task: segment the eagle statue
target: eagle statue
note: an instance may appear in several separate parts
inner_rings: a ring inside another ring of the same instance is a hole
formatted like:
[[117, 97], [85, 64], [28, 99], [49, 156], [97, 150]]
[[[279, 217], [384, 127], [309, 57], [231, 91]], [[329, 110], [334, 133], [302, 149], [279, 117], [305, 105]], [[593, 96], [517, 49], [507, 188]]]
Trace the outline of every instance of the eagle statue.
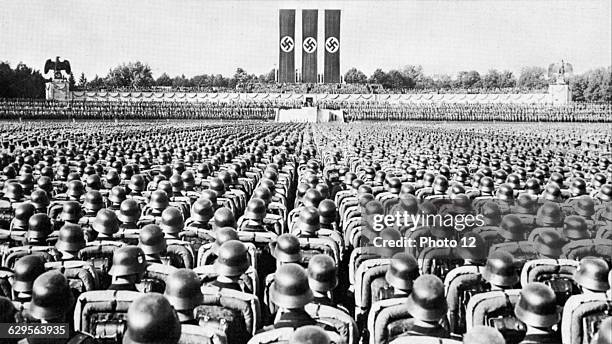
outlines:
[[549, 65], [548, 70], [548, 75], [549, 79], [554, 81], [559, 84], [563, 84], [567, 82], [567, 81], [571, 76], [573, 72], [573, 66], [569, 63], [562, 60], [561, 63], [553, 63]]
[[71, 74], [71, 69], [70, 64], [68, 60], [60, 61], [59, 56], [57, 56], [55, 60], [55, 61], [48, 59], [45, 64], [44, 70], [44, 74], [48, 74], [49, 70], [53, 70], [54, 72], [54, 79], [62, 79], [64, 78], [61, 72], [63, 69], [67, 74]]

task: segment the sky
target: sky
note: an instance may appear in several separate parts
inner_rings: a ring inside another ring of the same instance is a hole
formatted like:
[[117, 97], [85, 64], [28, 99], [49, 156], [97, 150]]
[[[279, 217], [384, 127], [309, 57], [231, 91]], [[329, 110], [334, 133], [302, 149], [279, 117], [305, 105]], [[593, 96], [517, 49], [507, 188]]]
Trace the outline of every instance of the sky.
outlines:
[[[411, 64], [422, 65], [426, 74], [431, 75], [444, 73], [455, 75], [458, 71], [474, 69], [483, 73], [492, 68], [518, 73], [523, 66], [546, 66], [563, 59], [573, 64], [575, 72], [583, 72], [593, 68], [610, 65], [612, 58], [612, 0], [446, 0], [358, 1], [187, 0], [0, 0], [0, 61], [9, 61], [13, 67], [20, 61], [42, 71], [45, 60], [59, 56], [70, 61], [75, 76], [83, 72], [89, 80], [95, 75], [105, 76], [110, 68], [124, 62], [141, 61], [150, 64], [155, 78], [167, 71], [170, 76], [208, 74], [232, 75], [238, 66], [258, 75], [275, 68], [278, 63], [278, 10], [282, 8], [296, 8], [296, 43], [301, 45], [301, 9], [319, 9], [319, 45], [323, 40], [323, 9], [341, 9], [341, 73], [354, 66], [369, 75], [377, 68], [388, 70]], [[296, 54], [296, 69], [301, 65], [301, 52]], [[322, 49], [320, 49], [319, 70], [323, 67]]]

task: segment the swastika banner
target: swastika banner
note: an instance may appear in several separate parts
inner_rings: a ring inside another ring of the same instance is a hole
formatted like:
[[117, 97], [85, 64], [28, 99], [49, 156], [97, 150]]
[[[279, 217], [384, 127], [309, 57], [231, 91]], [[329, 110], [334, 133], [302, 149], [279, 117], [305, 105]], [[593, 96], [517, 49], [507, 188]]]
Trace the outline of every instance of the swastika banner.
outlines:
[[279, 21], [280, 25], [279, 30], [279, 58], [278, 79], [280, 83], [295, 83], [295, 28], [295, 10], [281, 9], [279, 12]]
[[309, 83], [317, 83], [317, 49], [318, 41], [317, 37], [318, 29], [318, 10], [303, 10], [302, 13], [302, 82]]
[[324, 83], [340, 83], [340, 10], [325, 10], [325, 37], [324, 46], [325, 50], [324, 57]]

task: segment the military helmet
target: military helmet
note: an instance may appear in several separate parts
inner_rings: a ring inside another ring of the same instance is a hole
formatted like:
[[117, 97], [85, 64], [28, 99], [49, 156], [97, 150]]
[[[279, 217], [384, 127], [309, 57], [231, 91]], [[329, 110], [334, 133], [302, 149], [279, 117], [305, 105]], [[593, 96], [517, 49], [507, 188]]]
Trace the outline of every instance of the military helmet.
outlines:
[[400, 193], [399, 197], [399, 201], [398, 204], [401, 209], [402, 210], [410, 214], [416, 214], [418, 211], [418, 199], [413, 195], [409, 193]]
[[194, 202], [191, 208], [191, 213], [190, 218], [196, 221], [207, 223], [213, 218], [214, 214], [213, 204], [208, 199], [200, 198]]
[[95, 190], [90, 190], [85, 194], [83, 203], [83, 207], [86, 209], [96, 212], [101, 209], [104, 208], [104, 201], [102, 195], [99, 191]]
[[611, 288], [607, 279], [609, 271], [608, 265], [605, 260], [598, 258], [592, 258], [583, 258], [580, 262], [578, 267], [574, 274], [573, 278], [575, 282], [582, 287], [593, 291], [604, 292]]
[[609, 202], [612, 201], [612, 185], [610, 184], [603, 184], [599, 189], [597, 196], [598, 199], [605, 202]]
[[215, 228], [225, 227], [229, 227], [236, 228], [236, 221], [234, 215], [230, 209], [225, 207], [219, 207], [215, 212], [213, 217]]
[[402, 253], [396, 253], [391, 259], [388, 270], [385, 275], [386, 281], [392, 286], [397, 289], [405, 291], [410, 291], [412, 288], [414, 280], [419, 276], [418, 264], [415, 258], [411, 254], [400, 252]]
[[224, 194], [225, 192], [226, 187], [222, 180], [219, 178], [214, 177], [216, 178], [212, 178], [209, 182], [209, 190], [210, 190], [214, 191], [217, 195], [218, 197]]
[[26, 255], [15, 262], [13, 269], [14, 275], [14, 280], [12, 284], [13, 290], [17, 292], [30, 293], [32, 290], [33, 284], [36, 278], [45, 272], [45, 261], [41, 256], [35, 255]]
[[12, 221], [12, 226], [16, 229], [26, 229], [29, 221], [30, 217], [36, 213], [36, 209], [34, 205], [30, 203], [21, 203], [16, 206], [14, 212], [14, 217]]
[[123, 338], [123, 344], [177, 344], [181, 335], [181, 325], [176, 313], [168, 299], [162, 295], [157, 293], [148, 293], [134, 300], [129, 307], [127, 314], [127, 329]]
[[591, 218], [595, 213], [595, 204], [593, 198], [586, 195], [579, 198], [573, 205], [573, 209], [576, 214], [585, 218]]
[[308, 264], [308, 268], [307, 270], [309, 283], [311, 290], [323, 293], [334, 290], [338, 284], [337, 271], [337, 267], [335, 262], [329, 255], [321, 254], [312, 256]]
[[519, 217], [513, 214], [508, 214], [503, 217], [500, 226], [502, 230], [500, 234], [502, 237], [508, 240], [517, 241], [525, 240], [525, 234], [527, 229]]
[[318, 210], [314, 207], [310, 206], [306, 206], [301, 209], [299, 217], [296, 224], [296, 229], [303, 233], [312, 234], [314, 235], [320, 228], [320, 223]]
[[489, 256], [485, 268], [482, 274], [483, 278], [492, 285], [509, 288], [515, 285], [519, 282], [519, 276], [516, 269], [515, 259], [510, 253], [503, 251], [494, 251]]
[[483, 192], [489, 193], [493, 193], [494, 189], [494, 182], [492, 178], [487, 176], [480, 178], [480, 184], [479, 189]]
[[79, 199], [85, 192], [85, 188], [83, 184], [80, 180], [72, 180], [68, 182], [68, 184], [66, 194], [71, 197]]
[[409, 313], [416, 319], [423, 321], [427, 321], [431, 322], [438, 321], [446, 314], [448, 308], [444, 294], [444, 286], [442, 281], [436, 275], [426, 274], [419, 277], [414, 281], [412, 291], [406, 301], [405, 306]]
[[280, 266], [277, 270], [274, 276], [274, 281], [270, 289], [270, 300], [280, 308], [293, 309], [300, 309], [313, 300], [313, 295], [308, 282], [308, 277], [306, 271], [300, 266], [294, 263], [290, 263]]
[[114, 276], [142, 275], [145, 272], [147, 264], [144, 253], [141, 248], [134, 246], [128, 246], [117, 249], [113, 253], [113, 263], [109, 271], [109, 275]]
[[314, 188], [310, 188], [304, 195], [302, 199], [302, 203], [306, 206], [318, 207], [318, 206], [323, 199], [324, 199], [322, 194], [321, 193], [321, 192]]
[[265, 218], [267, 209], [266, 210], [266, 205], [264, 201], [258, 198], [252, 198], [248, 203], [246, 209], [244, 213], [245, 218], [253, 220], [262, 220]]
[[396, 177], [393, 177], [389, 179], [388, 187], [388, 191], [395, 194], [399, 194], [401, 191], [402, 184], [400, 179]]
[[571, 215], [565, 218], [564, 223], [564, 227], [563, 232], [566, 238], [571, 240], [575, 240], [586, 239], [590, 238], [586, 221], [582, 216]]
[[271, 191], [267, 187], [261, 186], [257, 188], [253, 191], [252, 199], [253, 198], [257, 198], [263, 200], [267, 207], [272, 200], [272, 195]]
[[146, 255], [150, 255], [159, 254], [166, 250], [166, 241], [162, 229], [158, 225], [150, 224], [145, 226], [140, 230], [139, 237], [139, 243], [138, 245]]
[[195, 272], [189, 269], [178, 269], [170, 274], [166, 279], [164, 295], [177, 312], [178, 311], [192, 310], [203, 303], [203, 295], [200, 286], [200, 280]]
[[237, 240], [229, 240], [222, 244], [217, 251], [217, 258], [214, 264], [215, 269], [220, 275], [233, 277], [242, 275], [248, 268], [250, 264], [249, 263], [248, 252], [246, 246], [241, 242]]
[[46, 239], [52, 232], [52, 224], [50, 219], [48, 215], [43, 213], [38, 213], [40, 214], [35, 214], [30, 217], [28, 222], [28, 226], [27, 239]]
[[297, 344], [330, 344], [331, 341], [328, 335], [321, 327], [313, 325], [308, 325], [300, 327], [293, 332], [290, 337], [288, 343]]
[[276, 242], [271, 243], [271, 252], [274, 258], [280, 263], [297, 263], [301, 261], [302, 257], [302, 252], [299, 240], [295, 235], [289, 234], [282, 234], [277, 238]]
[[531, 195], [526, 193], [522, 193], [517, 197], [516, 202], [516, 206], [514, 210], [514, 213], [519, 214], [533, 214], [536, 204], [536, 199]]
[[60, 214], [60, 220], [70, 222], [75, 222], [79, 220], [82, 215], [82, 211], [79, 203], [75, 201], [68, 201], [63, 204], [61, 213]]
[[174, 207], [168, 207], [162, 212], [161, 217], [161, 222], [159, 226], [163, 231], [164, 233], [169, 234], [177, 234], [183, 230], [184, 226], [184, 221], [183, 216], [180, 210]]
[[144, 191], [146, 188], [146, 182], [143, 175], [139, 174], [135, 174], [130, 177], [130, 180], [128, 184], [128, 188], [132, 191], [139, 192]]
[[468, 245], [459, 245], [456, 249], [456, 253], [460, 258], [464, 259], [468, 259], [477, 261], [481, 261], [486, 259], [488, 250], [486, 243], [483, 238], [479, 234], [472, 232], [463, 232], [462, 237]]
[[515, 306], [514, 310], [516, 317], [528, 326], [543, 328], [548, 328], [558, 323], [560, 319], [560, 314], [556, 302], [556, 296], [553, 290], [548, 286], [542, 283], [534, 282], [523, 287], [520, 293], [519, 298]]
[[335, 223], [336, 219], [336, 206], [333, 200], [326, 199], [320, 202], [318, 209], [319, 215], [319, 220], [321, 224], [326, 225], [330, 224]]
[[111, 236], [119, 231], [119, 221], [115, 212], [109, 209], [102, 209], [97, 212], [95, 219], [92, 224], [92, 227], [96, 232], [110, 236]]
[[53, 190], [54, 188], [53, 183], [51, 178], [43, 175], [44, 176], [39, 177], [36, 184], [38, 188], [45, 191], [50, 194]]
[[86, 245], [84, 233], [80, 226], [75, 224], [70, 223], [66, 223], [59, 229], [58, 239], [55, 245], [56, 249], [61, 250], [59, 251], [75, 252], [85, 247]]
[[118, 218], [122, 223], [135, 223], [140, 219], [141, 213], [140, 207], [136, 201], [132, 199], [127, 199], [122, 201], [120, 207]]
[[30, 202], [36, 209], [38, 211], [46, 212], [46, 208], [49, 206], [50, 202], [48, 194], [46, 191], [39, 189], [32, 191], [30, 198]]
[[214, 246], [218, 248], [219, 247], [224, 243], [230, 240], [239, 240], [238, 232], [234, 228], [230, 227], [220, 227], [215, 230], [215, 237]]
[[560, 227], [563, 223], [563, 215], [560, 208], [558, 204], [553, 202], [545, 202], [538, 210], [537, 214], [536, 223], [541, 226]]
[[67, 280], [62, 273], [56, 270], [53, 270], [43, 273], [36, 278], [32, 286], [32, 296], [29, 308], [30, 315], [36, 319], [45, 320], [51, 320], [63, 318], [69, 311], [72, 307], [74, 299]]
[[514, 191], [512, 186], [508, 184], [501, 184], [498, 188], [497, 193], [497, 197], [502, 200], [513, 200], [514, 198]]
[[125, 188], [121, 186], [114, 186], [110, 191], [108, 198], [111, 202], [119, 204], [123, 202], [127, 197], [127, 194]]
[[566, 244], [566, 240], [556, 230], [552, 229], [544, 229], [539, 233], [535, 239], [536, 249], [542, 254], [551, 257], [557, 257], [561, 256], [562, 252], [562, 247]]
[[166, 192], [159, 190], [155, 190], [157, 191], [152, 192], [148, 203], [151, 208], [158, 210], [162, 210], [162, 211], [168, 207], [170, 201], [168, 196]]
[[570, 186], [569, 190], [572, 196], [574, 197], [587, 194], [586, 186], [587, 187], [585, 180], [581, 178], [575, 178], [572, 182], [571, 186]]
[[12, 182], [11, 182], [7, 184], [6, 183], [4, 196], [11, 200], [22, 200], [24, 196], [24, 192], [23, 188], [20, 184]]

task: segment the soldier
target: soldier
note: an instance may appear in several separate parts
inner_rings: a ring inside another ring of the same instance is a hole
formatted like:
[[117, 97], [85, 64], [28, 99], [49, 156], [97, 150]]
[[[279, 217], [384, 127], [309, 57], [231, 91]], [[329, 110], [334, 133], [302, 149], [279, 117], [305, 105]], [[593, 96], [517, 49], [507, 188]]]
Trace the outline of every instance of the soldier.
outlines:
[[309, 262], [307, 272], [309, 285], [313, 293], [313, 303], [330, 306], [337, 308], [337, 304], [333, 300], [333, 291], [338, 284], [337, 269], [336, 264], [330, 256], [322, 254], [312, 256]]
[[194, 316], [194, 308], [203, 303], [203, 295], [200, 286], [200, 281], [198, 277], [192, 270], [186, 269], [179, 269], [170, 274], [166, 280], [166, 285], [164, 295], [171, 305], [177, 312], [178, 318], [181, 324], [187, 324], [198, 325], [198, 321]]
[[447, 311], [447, 306], [446, 299], [444, 295], [444, 286], [442, 281], [437, 277], [433, 275], [422, 275], [414, 281], [412, 293], [408, 297], [405, 305], [412, 317], [404, 327], [403, 335], [420, 336], [431, 336], [441, 338], [448, 338], [449, 334], [447, 330], [439, 324]]
[[155, 293], [149, 293], [133, 301], [128, 310], [127, 315], [127, 329], [123, 338], [123, 344], [177, 344], [181, 336], [181, 325], [178, 316], [169, 301], [162, 295]]
[[542, 344], [562, 344], [557, 332], [552, 329], [560, 320], [560, 316], [556, 301], [556, 296], [553, 290], [545, 284], [536, 282], [524, 286], [520, 293], [519, 299], [516, 304], [514, 310], [516, 317], [526, 325], [527, 329], [525, 337], [520, 343], [525, 344], [535, 343]]
[[214, 211], [212, 202], [210, 200], [202, 198], [198, 198], [191, 207], [190, 218], [185, 221], [185, 227], [190, 227], [202, 229], [210, 229], [209, 221], [214, 217]]
[[36, 213], [36, 209], [34, 205], [30, 203], [21, 203], [16, 206], [14, 210], [14, 216], [10, 224], [11, 231], [26, 231], [28, 222], [31, 216]]
[[148, 263], [156, 263], [163, 264], [161, 255], [166, 251], [166, 240], [162, 230], [158, 225], [150, 224], [145, 226], [140, 230], [138, 247], [140, 247], [144, 253]]
[[214, 212], [213, 221], [213, 229], [221, 228], [222, 227], [226, 227], [237, 228], [236, 220], [233, 214], [229, 208], [221, 207]]
[[100, 241], [112, 241], [117, 240], [113, 237], [119, 230], [119, 221], [115, 212], [109, 209], [100, 209], [92, 223], [93, 230], [97, 232], [96, 239]]
[[66, 223], [61, 227], [59, 231], [57, 243], [56, 242], [55, 247], [61, 255], [61, 260], [69, 260], [76, 259], [78, 251], [86, 246], [85, 238], [83, 231], [79, 225], [74, 224], [70, 223]]
[[580, 263], [573, 276], [574, 281], [576, 282], [581, 289], [583, 294], [598, 293], [603, 293], [610, 289], [609, 281], [607, 280], [610, 268], [609, 270], [607, 263], [603, 259], [597, 258], [583, 258]]
[[216, 280], [210, 283], [212, 285], [221, 288], [232, 289], [243, 292], [252, 293], [252, 291], [248, 290], [240, 283], [242, 275], [246, 272], [250, 265], [246, 246], [241, 242], [237, 240], [228, 240], [219, 247], [217, 254], [217, 258], [214, 264], [215, 270], [218, 274]]
[[[42, 323], [68, 323], [71, 319], [71, 314], [68, 313], [73, 309], [74, 303], [74, 299], [67, 280], [60, 272], [52, 270], [41, 274], [34, 282], [32, 288], [32, 297], [29, 306], [29, 313], [31, 317]], [[39, 339], [31, 338], [23, 339], [18, 343], [36, 344], [34, 343], [56, 344], [72, 343], [89, 344], [97, 342], [89, 335], [84, 333], [76, 332], [69, 325], [69, 339], [59, 339], [43, 338]]]
[[535, 239], [535, 245], [538, 252], [542, 259], [543, 258], [558, 259], [562, 254], [562, 250], [563, 246], [567, 243], [565, 238], [555, 230], [550, 228], [546, 228], [539, 232], [539, 233]]
[[275, 279], [270, 290], [270, 299], [278, 308], [277, 315], [273, 327], [276, 328], [288, 327], [297, 328], [308, 325], [317, 325], [317, 323], [303, 308], [313, 300], [313, 294], [309, 286], [307, 274], [301, 266], [293, 263], [289, 263], [278, 268], [275, 275]]
[[109, 204], [106, 206], [110, 209], [114, 211], [119, 211], [122, 203], [127, 197], [127, 193], [124, 187], [120, 186], [113, 186], [107, 198], [108, 198]]
[[409, 254], [400, 252], [392, 256], [389, 267], [385, 275], [385, 279], [389, 286], [379, 290], [377, 298], [379, 300], [406, 297], [412, 292], [413, 283], [419, 276], [418, 264], [415, 258]]
[[169, 207], [164, 210], [161, 215], [161, 220], [159, 226], [163, 231], [166, 238], [171, 239], [179, 239], [179, 233], [183, 231], [184, 227], [184, 221], [183, 216], [179, 209], [173, 207]]
[[125, 290], [138, 291], [135, 284], [139, 283], [145, 272], [147, 264], [144, 252], [139, 248], [132, 245], [117, 249], [113, 254], [113, 263], [108, 274], [112, 276], [111, 284], [108, 289], [111, 290]]
[[583, 217], [574, 215], [571, 215], [565, 218], [563, 226], [563, 233], [566, 239], [570, 241], [586, 239], [590, 239], [590, 234], [588, 230], [587, 223]]
[[27, 244], [31, 245], [46, 246], [48, 237], [53, 232], [52, 224], [50, 218], [45, 214], [35, 214], [31, 216], [28, 222], [28, 229], [25, 240]]
[[131, 199], [126, 199], [121, 203], [119, 211], [117, 217], [121, 223], [119, 228], [124, 230], [128, 229], [139, 229], [139, 220], [141, 215], [141, 211], [139, 205], [135, 200]]
[[513, 288], [519, 281], [519, 276], [516, 269], [514, 257], [509, 253], [502, 251], [494, 251], [489, 256], [485, 268], [482, 274], [483, 279], [489, 284], [489, 290], [504, 290]]
[[14, 274], [14, 280], [12, 286], [14, 294], [13, 300], [21, 302], [27, 302], [31, 301], [33, 284], [36, 278], [45, 272], [44, 261], [42, 257], [35, 255], [27, 255], [16, 261], [13, 268]]

